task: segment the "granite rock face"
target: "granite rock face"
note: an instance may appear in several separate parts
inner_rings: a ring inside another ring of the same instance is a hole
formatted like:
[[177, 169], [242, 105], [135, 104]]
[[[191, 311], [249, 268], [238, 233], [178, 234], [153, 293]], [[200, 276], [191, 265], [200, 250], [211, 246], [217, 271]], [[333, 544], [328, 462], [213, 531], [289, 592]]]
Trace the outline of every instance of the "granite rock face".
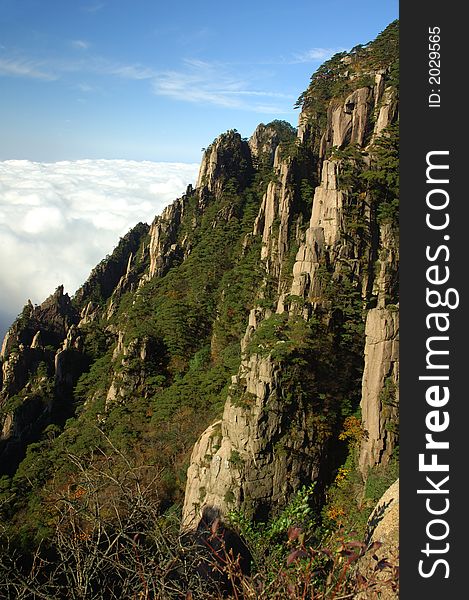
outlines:
[[5, 361], [13, 350], [17, 350], [21, 346], [28, 347], [32, 345], [36, 336], [40, 332], [41, 344], [46, 345], [56, 344], [64, 338], [70, 325], [77, 321], [78, 316], [70, 301], [70, 297], [64, 291], [63, 286], [59, 286], [56, 291], [39, 306], [34, 306], [29, 300], [22, 313], [8, 331], [3, 341], [1, 356]]
[[363, 426], [366, 432], [366, 436], [361, 445], [359, 463], [362, 473], [365, 477], [369, 468], [379, 464], [386, 464], [389, 460], [396, 443], [397, 431], [390, 426], [396, 421], [399, 398], [398, 392], [399, 374], [399, 324], [397, 311], [384, 308], [375, 308], [368, 312], [366, 323], [365, 364], [362, 385], [362, 396], [361, 405]]
[[274, 163], [275, 155], [276, 150], [280, 143], [293, 142], [296, 137], [296, 132], [288, 123], [280, 121], [274, 121], [266, 125], [262, 123], [258, 125], [248, 142], [252, 157], [253, 164], [258, 168], [272, 167]]
[[[241, 349], [243, 356], [238, 374], [234, 376], [222, 418], [204, 432], [193, 449], [188, 474], [183, 516], [184, 527], [189, 528], [199, 521], [204, 506], [214, 506], [223, 513], [239, 507], [261, 521], [280, 506], [306, 482], [319, 481], [328, 457], [327, 436], [317, 428], [309, 403], [285, 401], [280, 380], [282, 367], [273, 357], [273, 352], [248, 352], [247, 348], [264, 321], [276, 315], [286, 314], [288, 319], [300, 316], [308, 323], [313, 315], [329, 315], [332, 324], [330, 285], [324, 278], [325, 271], [336, 286], [346, 277], [354, 283], [356, 294], [362, 298], [363, 307], [376, 305], [363, 312], [366, 332], [363, 341], [362, 425], [367, 435], [361, 446], [360, 468], [365, 478], [370, 466], [384, 464], [388, 461], [397, 442], [396, 429], [398, 394], [398, 307], [389, 303], [397, 296], [398, 249], [395, 230], [385, 223], [378, 223], [369, 193], [362, 192], [358, 202], [354, 191], [343, 184], [352, 163], [332, 150], [361, 149], [364, 157], [361, 169], [370, 169], [374, 142], [397, 117], [397, 96], [393, 87], [386, 87], [385, 70], [365, 73], [371, 84], [356, 89], [340, 98], [332, 98], [328, 104], [322, 129], [318, 128], [307, 102], [299, 118], [297, 152], [284, 153], [280, 143], [275, 150], [273, 166], [275, 177], [268, 183], [251, 236], [262, 239], [260, 261], [276, 293], [276, 310], [252, 309]], [[253, 156], [259, 155], [263, 131], [259, 129], [250, 141]], [[309, 203], [309, 213], [298, 211], [298, 201]], [[260, 288], [259, 299], [266, 296], [265, 288]], [[359, 233], [356, 223], [362, 223], [364, 233]], [[298, 195], [300, 182], [302, 186], [301, 200]]]
[[[0, 425], [2, 429], [0, 440], [0, 472], [13, 473], [18, 463], [22, 459], [27, 444], [35, 439], [45, 427], [51, 423], [58, 396], [50, 386], [50, 377], [54, 377], [58, 386], [66, 380], [61, 344], [71, 340], [71, 335], [75, 333], [79, 315], [68, 294], [64, 293], [63, 285], [59, 288], [38, 307], [28, 303], [5, 337], [2, 350], [2, 372], [0, 394]], [[69, 375], [68, 382], [76, 381]]]
[[347, 144], [356, 144], [363, 145], [365, 138], [367, 126], [369, 128], [369, 114], [371, 105], [374, 99], [372, 90], [368, 87], [358, 89], [348, 96], [342, 103], [337, 106], [331, 104], [329, 108], [328, 121], [328, 127], [325, 134], [327, 142], [338, 148], [342, 148]]
[[343, 218], [344, 198], [344, 192], [339, 189], [337, 178], [338, 170], [340, 166], [339, 162], [327, 160], [323, 162], [321, 182], [315, 191], [313, 202], [313, 207], [310, 224], [311, 228], [320, 227], [323, 231], [325, 244], [328, 246], [333, 246], [340, 241], [340, 236], [343, 229], [341, 226], [341, 219]]
[[205, 151], [201, 164], [196, 188], [200, 189], [205, 188], [216, 195], [220, 194], [223, 188], [229, 180], [234, 180], [241, 188], [245, 188], [254, 173], [252, 162], [252, 157], [248, 142], [242, 139], [239, 133], [235, 130], [231, 130], [226, 133], [219, 136]]
[[109, 299], [115, 290], [122, 278], [129, 275], [129, 264], [137, 252], [141, 244], [142, 240], [148, 233], [149, 228], [147, 224], [139, 223], [126, 234], [120, 241], [113, 253], [107, 257], [93, 269], [88, 279], [76, 293], [74, 297], [75, 304], [81, 306], [94, 301], [105, 301]]
[[[38, 307], [28, 302], [22, 313], [9, 329], [2, 345], [2, 371], [0, 395], [0, 424], [2, 431], [0, 442], [0, 472], [14, 473], [16, 467], [23, 457], [28, 444], [37, 440], [48, 425], [61, 422], [72, 414], [73, 406], [72, 390], [79, 377], [87, 367], [88, 361], [84, 353], [85, 336], [82, 328], [88, 327], [103, 314], [100, 304], [125, 287], [124, 280], [132, 277], [132, 262], [143, 237], [148, 233], [148, 226], [139, 224], [122, 239], [114, 252], [97, 266], [72, 300], [61, 286]], [[112, 298], [109, 307], [112, 315]]]
[[[341, 402], [358, 401], [362, 374], [362, 424], [368, 435], [361, 446], [360, 467], [365, 477], [369, 467], [387, 462], [396, 444], [398, 361], [397, 278], [398, 252], [395, 228], [379, 220], [371, 192], [347, 183], [352, 171], [358, 182], [364, 171], [373, 167], [373, 144], [398, 117], [397, 95], [385, 67], [352, 76], [351, 65], [340, 63], [344, 91], [319, 102], [304, 103], [297, 132], [279, 122], [259, 126], [248, 141], [233, 129], [218, 137], [204, 152], [196, 189], [189, 188], [148, 225], [140, 223], [121, 240], [115, 251], [97, 266], [72, 300], [60, 289], [38, 308], [29, 303], [20, 319], [10, 329], [3, 343], [0, 453], [15, 447], [19, 454], [54, 420], [57, 409], [73, 408], [73, 388], [79, 376], [99, 361], [96, 387], [80, 408], [99, 402], [98, 423], [103, 423], [115, 407], [125, 414], [126, 404], [151, 399], [151, 410], [175, 381], [182, 381], [191, 368], [192, 357], [183, 348], [172, 354], [166, 346], [176, 338], [153, 317], [162, 302], [187, 317], [187, 323], [178, 313], [175, 325], [192, 326], [200, 318], [196, 310], [188, 316], [186, 299], [206, 311], [202, 336], [212, 364], [222, 360], [215, 350], [216, 325], [225, 291], [201, 272], [211, 268], [206, 259], [198, 269], [185, 269], [197, 252], [203, 226], [206, 239], [213, 233], [223, 254], [223, 244], [233, 244], [238, 255], [229, 257], [235, 267], [253, 248], [256, 254], [247, 267], [255, 274], [251, 300], [238, 302], [247, 320], [244, 338], [238, 321], [229, 333], [239, 345], [242, 357], [236, 359], [223, 413], [204, 431], [192, 450], [183, 511], [184, 528], [193, 528], [206, 506], [224, 513], [238, 507], [260, 521], [282, 508], [302, 486], [316, 482], [322, 494], [332, 471], [331, 445], [339, 439]], [[335, 353], [346, 336], [360, 342], [340, 363]], [[353, 313], [355, 331], [339, 329]], [[175, 285], [165, 284], [180, 265]], [[148, 410], [142, 418], [151, 419], [150, 403], [141, 402]], [[205, 286], [190, 288], [199, 275]], [[212, 411], [197, 431], [209, 424]], [[171, 324], [173, 314], [161, 313]]]
[[176, 201], [164, 209], [160, 216], [155, 218], [150, 229], [149, 258], [150, 256], [149, 278], [163, 275], [171, 263], [172, 258], [181, 253], [177, 243], [177, 234], [184, 212], [184, 198]]
[[36, 369], [38, 365], [45, 357], [50, 348], [56, 346], [62, 342], [70, 328], [78, 321], [79, 316], [71, 302], [70, 298], [64, 291], [63, 286], [59, 286], [56, 291], [39, 306], [35, 306], [29, 301], [22, 313], [7, 332], [2, 345], [2, 374], [0, 394], [0, 404], [7, 398], [16, 394], [24, 387], [29, 377]]
[[183, 527], [189, 529], [197, 523], [205, 506], [215, 506], [223, 514], [236, 507], [243, 506], [247, 514], [259, 520], [264, 520], [279, 507], [303, 484], [317, 478], [324, 448], [312, 424], [312, 413], [306, 404], [294, 402], [287, 410], [279, 379], [279, 369], [270, 358], [254, 355], [242, 363], [239, 375], [234, 377], [232, 389], [242, 387], [242, 397], [229, 396], [221, 420], [216, 422], [204, 432], [194, 448], [189, 469], [183, 514]]
[[279, 277], [287, 248], [288, 240], [288, 232], [290, 223], [292, 206], [294, 198], [293, 191], [293, 169], [290, 161], [282, 161], [277, 150], [274, 163], [274, 170], [276, 174], [276, 179], [268, 184], [267, 190], [263, 198], [253, 231], [254, 235], [262, 235], [262, 241], [261, 260], [265, 260], [268, 272], [274, 276]]
[[398, 306], [387, 303], [387, 298], [397, 296], [399, 254], [395, 235], [386, 224], [380, 227], [380, 248], [377, 273], [373, 285], [373, 290], [377, 298], [377, 307], [369, 310], [366, 318], [364, 355], [365, 359], [362, 383], [362, 396], [361, 400], [362, 420], [365, 436], [361, 444], [359, 463], [360, 470], [365, 479], [369, 468], [381, 464], [387, 464], [398, 442], [398, 432], [397, 427], [399, 407], [399, 317]]

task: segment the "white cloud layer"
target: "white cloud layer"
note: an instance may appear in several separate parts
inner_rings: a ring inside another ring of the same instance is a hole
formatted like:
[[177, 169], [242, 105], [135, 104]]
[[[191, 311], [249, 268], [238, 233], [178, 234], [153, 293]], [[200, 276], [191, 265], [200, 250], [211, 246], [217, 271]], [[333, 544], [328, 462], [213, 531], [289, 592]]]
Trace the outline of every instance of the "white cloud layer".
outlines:
[[149, 222], [167, 205], [184, 192], [188, 184], [195, 182], [198, 168], [197, 164], [140, 162], [121, 160], [87, 160], [40, 163], [14, 160], [0, 162], [0, 338], [29, 298], [35, 303], [40, 303], [62, 283], [71, 295], [87, 278], [91, 269], [117, 245], [119, 238], [140, 221]]

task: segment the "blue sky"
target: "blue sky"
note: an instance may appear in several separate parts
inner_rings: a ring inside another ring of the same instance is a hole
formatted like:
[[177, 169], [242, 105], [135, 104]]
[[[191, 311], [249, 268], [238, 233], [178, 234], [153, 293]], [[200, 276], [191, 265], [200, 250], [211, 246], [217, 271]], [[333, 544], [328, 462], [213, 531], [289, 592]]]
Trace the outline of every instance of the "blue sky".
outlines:
[[332, 54], [372, 39], [398, 16], [398, 0], [335, 0], [283, 2], [260, 0], [225, 2], [205, 0], [0, 0], [0, 339], [28, 299], [40, 304], [60, 283], [72, 295], [96, 265], [139, 220], [149, 222], [196, 180], [202, 149], [225, 130], [234, 128], [247, 138], [259, 123], [279, 118], [297, 125], [298, 111], [292, 108], [318, 66]]
[[173, 2], [153, 0], [0, 0], [0, 160], [19, 159], [50, 161], [95, 158], [195, 162], [200, 160], [202, 147], [206, 146], [220, 133], [230, 128], [237, 128], [243, 136], [249, 136], [258, 123], [282, 117], [296, 125], [298, 115], [292, 108], [300, 93], [306, 88], [312, 73], [332, 53], [371, 40], [390, 22], [398, 16], [398, 0], [334, 0], [285, 2], [257, 0], [230, 2], [206, 0]]

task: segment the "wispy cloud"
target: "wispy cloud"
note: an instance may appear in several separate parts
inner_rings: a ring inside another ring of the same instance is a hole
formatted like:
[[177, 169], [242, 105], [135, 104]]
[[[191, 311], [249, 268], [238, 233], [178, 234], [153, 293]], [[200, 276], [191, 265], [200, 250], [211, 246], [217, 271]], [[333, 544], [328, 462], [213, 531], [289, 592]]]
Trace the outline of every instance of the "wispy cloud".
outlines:
[[279, 56], [266, 60], [262, 60], [257, 63], [259, 65], [284, 66], [298, 64], [319, 63], [328, 59], [336, 53], [346, 50], [347, 49], [342, 47], [338, 48], [325, 48], [315, 47], [308, 50], [293, 53], [286, 56]]
[[262, 91], [248, 90], [224, 90], [223, 93], [226, 94], [232, 94], [240, 96], [268, 97], [286, 99], [292, 99], [295, 97], [292, 95], [279, 92]]
[[85, 93], [89, 93], [95, 91], [95, 88], [92, 86], [86, 83], [78, 83], [77, 86], [76, 86], [79, 91]]
[[[239, 65], [235, 66], [227, 63], [210, 62], [194, 58], [186, 58], [178, 70], [159, 71], [145, 64], [126, 64], [113, 61], [101, 56], [87, 54], [86, 58], [56, 59], [45, 60], [41, 62], [25, 59], [0, 59], [0, 75], [31, 77], [53, 81], [72, 73], [79, 74], [85, 79], [86, 75], [116, 77], [131, 81], [149, 81], [153, 94], [185, 102], [214, 105], [226, 108], [269, 114], [285, 114], [289, 112], [293, 95], [270, 89], [260, 89], [259, 81], [267, 76], [255, 71], [255, 67], [248, 68], [244, 65], [243, 74], [239, 75]], [[77, 39], [70, 43], [80, 51], [89, 48], [89, 42]], [[97, 88], [82, 83], [75, 84], [82, 92], [90, 92]]]
[[[146, 80], [157, 77], [157, 72], [148, 66], [137, 64], [125, 64], [116, 62], [100, 56], [88, 56], [85, 58], [50, 58], [39, 61], [24, 57], [0, 57], [0, 76], [26, 77], [54, 81], [66, 74], [75, 73], [113, 76], [130, 80]], [[90, 44], [83, 40], [75, 40], [70, 42], [71, 46], [80, 50], [88, 49]]]
[[0, 76], [5, 76], [22, 77], [45, 80], [52, 81], [57, 79], [59, 77], [51, 72], [43, 69], [43, 64], [29, 59], [13, 58], [0, 58]]
[[77, 40], [73, 40], [71, 41], [71, 45], [75, 48], [81, 50], [86, 50], [90, 47], [90, 43], [84, 40], [79, 39]]
[[85, 5], [87, 6], [82, 6], [82, 10], [89, 13], [95, 13], [101, 10], [105, 7], [105, 3], [93, 3], [95, 4]]
[[343, 51], [343, 48], [312, 48], [308, 50], [303, 52], [293, 54], [293, 57], [285, 62], [292, 64], [308, 63], [319, 62], [326, 60], [338, 52]]
[[179, 101], [208, 104], [234, 109], [273, 113], [276, 114], [288, 112], [285, 108], [279, 105], [266, 105], [262, 99], [272, 98], [290, 100], [293, 96], [280, 92], [266, 90], [250, 89], [252, 77], [241, 78], [229, 72], [224, 64], [212, 63], [195, 59], [185, 59], [183, 70], [175, 71], [167, 71], [159, 74], [151, 80], [154, 93], [159, 96], [166, 96]]
[[150, 68], [139, 64], [127, 65], [110, 63], [106, 61], [101, 61], [95, 65], [98, 70], [105, 74], [117, 76], [121, 78], [133, 80], [144, 80], [156, 77], [156, 72]]

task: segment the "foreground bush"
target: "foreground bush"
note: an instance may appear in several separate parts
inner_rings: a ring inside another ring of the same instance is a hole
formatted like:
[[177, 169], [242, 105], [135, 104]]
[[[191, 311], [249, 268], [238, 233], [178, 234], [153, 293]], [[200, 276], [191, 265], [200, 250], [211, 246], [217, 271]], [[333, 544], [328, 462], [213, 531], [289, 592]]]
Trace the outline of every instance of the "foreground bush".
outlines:
[[216, 510], [207, 510], [196, 531], [181, 533], [179, 519], [174, 509], [162, 513], [157, 491], [159, 474], [144, 466], [136, 466], [109, 441], [109, 453], [103, 452], [88, 465], [71, 454], [68, 458], [76, 471], [73, 480], [49, 497], [52, 535], [27, 555], [14, 538], [0, 529], [0, 598], [24, 600], [102, 600], [123, 599], [214, 600], [224, 598], [261, 600], [375, 598], [383, 589], [398, 590], [398, 569], [385, 559], [376, 559], [375, 574], [386, 572], [389, 576], [364, 578], [355, 567], [365, 553], [374, 554], [380, 544], [376, 542], [369, 547], [349, 534], [336, 533], [318, 543], [321, 530], [309, 504], [314, 486], [303, 488], [282, 513], [265, 524], [252, 524], [240, 513], [232, 513], [226, 526], [220, 519]]

